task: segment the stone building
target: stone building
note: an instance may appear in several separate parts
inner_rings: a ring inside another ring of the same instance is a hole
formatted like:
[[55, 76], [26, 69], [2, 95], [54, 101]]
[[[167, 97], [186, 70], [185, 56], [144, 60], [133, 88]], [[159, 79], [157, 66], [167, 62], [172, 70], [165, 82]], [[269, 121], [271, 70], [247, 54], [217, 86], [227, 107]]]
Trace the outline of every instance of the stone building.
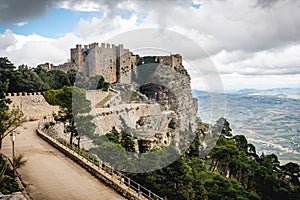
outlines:
[[[88, 45], [78, 45], [70, 50], [70, 61], [66, 63], [56, 66], [52, 64], [47, 63], [39, 65], [46, 70], [61, 70], [66, 72], [71, 69], [74, 69], [84, 73], [88, 76], [100, 75], [104, 77], [107, 82], [114, 83], [114, 82], [129, 83], [131, 82], [131, 75], [132, 70], [136, 70], [138, 64], [143, 64], [143, 58], [133, 54], [129, 49], [125, 49], [122, 44], [117, 45], [101, 43], [101, 46], [97, 43], [93, 43]], [[182, 67], [182, 57], [178, 54], [167, 56], [155, 56], [155, 62], [165, 65], [168, 65], [175, 69]]]
[[101, 47], [97, 43], [93, 43], [89, 45], [76, 45], [76, 48], [71, 48], [71, 58], [70, 65], [75, 69], [79, 71], [83, 72], [88, 76], [98, 75], [102, 75], [105, 79], [107, 81], [111, 83], [116, 82], [129, 82], [131, 79], [129, 71], [135, 67], [136, 67], [137, 56], [133, 55], [128, 49], [124, 49], [122, 45], [118, 45], [101, 43]]
[[174, 54], [176, 55], [164, 56], [158, 56], [157, 58], [159, 59], [159, 63], [161, 64], [170, 66], [176, 70], [178, 69], [180, 69], [178, 68], [182, 66], [182, 56], [178, 54]]

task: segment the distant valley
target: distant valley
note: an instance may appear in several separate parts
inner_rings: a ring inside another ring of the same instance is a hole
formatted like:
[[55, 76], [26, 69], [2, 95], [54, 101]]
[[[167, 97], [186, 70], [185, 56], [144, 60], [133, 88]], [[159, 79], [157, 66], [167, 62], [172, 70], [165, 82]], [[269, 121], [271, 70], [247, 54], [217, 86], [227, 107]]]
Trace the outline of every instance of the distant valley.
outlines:
[[[193, 90], [193, 95], [198, 98], [198, 102], [199, 106], [198, 113], [202, 120], [213, 124], [219, 117], [225, 116], [229, 121], [234, 134], [242, 134], [246, 136], [249, 142], [255, 145], [259, 154], [263, 153], [267, 154], [274, 153], [278, 156], [282, 164], [286, 163], [290, 161], [300, 163], [300, 106], [300, 89], [279, 88], [281, 89], [260, 90], [252, 89], [247, 89], [232, 93], [220, 94], [222, 93], [211, 93], [204, 91]], [[212, 109], [213, 105], [225, 105], [225, 108], [218, 108], [212, 115]], [[226, 104], [223, 103], [225, 97]]]

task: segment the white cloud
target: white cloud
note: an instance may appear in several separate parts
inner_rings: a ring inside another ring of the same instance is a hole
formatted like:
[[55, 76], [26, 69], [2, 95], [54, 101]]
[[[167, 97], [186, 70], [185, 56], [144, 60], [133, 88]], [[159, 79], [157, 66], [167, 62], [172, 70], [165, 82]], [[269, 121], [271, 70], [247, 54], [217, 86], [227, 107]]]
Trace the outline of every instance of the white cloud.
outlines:
[[50, 62], [56, 64], [60, 64], [66, 62], [70, 55], [69, 54], [70, 48], [76, 45], [75, 44], [81, 40], [71, 33], [57, 39], [53, 39], [47, 38], [34, 34], [27, 36], [15, 34], [8, 30], [2, 35], [11, 38], [12, 43], [4, 45], [0, 43], [0, 57], [7, 57], [17, 66], [24, 64], [34, 67], [41, 63]]
[[21, 22], [13, 24], [19, 27], [21, 27], [29, 23], [27, 22]]
[[94, 17], [89, 21], [88, 21], [81, 19], [75, 31], [84, 41], [89, 42], [100, 41], [104, 41], [110, 38], [115, 35], [129, 30], [132, 30], [140, 27], [136, 25], [136, 23], [138, 19], [137, 15], [133, 15], [128, 19], [121, 18], [120, 16], [116, 16], [112, 18], [111, 18], [106, 12], [102, 18], [98, 18]]
[[117, 4], [117, 8], [121, 9], [130, 10], [135, 10], [135, 3], [132, 1], [121, 1], [121, 2]]
[[191, 37], [211, 53], [213, 54], [223, 49], [228, 50], [235, 50], [242, 49], [248, 51], [253, 51], [262, 50], [292, 43], [299, 40], [300, 30], [300, 22], [299, 3], [290, 0], [280, 1], [269, 9], [255, 6], [255, 1], [241, 1], [229, 0], [221, 1], [215, 0], [202, 2], [201, 6], [198, 10], [190, 6], [190, 2], [186, 2], [186, 6], [179, 6], [177, 1], [168, 1], [164, 2], [158, 1], [139, 1], [135, 3], [135, 10], [138, 14], [147, 13], [147, 17], [144, 19], [144, 23], [149, 25], [154, 24], [159, 25], [159, 27], [174, 30]]
[[101, 6], [97, 3], [94, 1], [76, 1], [76, 3], [75, 3], [71, 1], [58, 1], [55, 6], [55, 7], [62, 8], [75, 11], [90, 12], [96, 12], [101, 10]]
[[3, 50], [5, 50], [12, 46], [16, 44], [16, 39], [13, 34], [11, 30], [7, 29], [4, 33], [0, 35], [0, 51]]
[[250, 75], [275, 75], [296, 74], [300, 74], [300, 44], [295, 45], [290, 45], [286, 47], [282, 48], [272, 49], [261, 51], [253, 53], [247, 53], [239, 51], [228, 52], [226, 51], [222, 51], [214, 56], [212, 58], [215, 64], [222, 74], [229, 74], [234, 72], [239, 74]]

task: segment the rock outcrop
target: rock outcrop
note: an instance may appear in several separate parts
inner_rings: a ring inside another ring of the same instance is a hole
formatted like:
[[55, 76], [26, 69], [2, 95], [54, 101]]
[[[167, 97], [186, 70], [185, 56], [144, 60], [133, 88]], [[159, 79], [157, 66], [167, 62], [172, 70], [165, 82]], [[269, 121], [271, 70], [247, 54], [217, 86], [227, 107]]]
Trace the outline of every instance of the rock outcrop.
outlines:
[[113, 127], [118, 131], [128, 132], [137, 143], [139, 152], [149, 151], [153, 148], [169, 145], [173, 140], [180, 147], [185, 148], [191, 143], [198, 125], [197, 110], [197, 100], [191, 96], [190, 77], [183, 66], [172, 67], [159, 63], [148, 63], [143, 65], [138, 66], [137, 70], [132, 71], [132, 83], [129, 85], [119, 83], [115, 85], [114, 94], [100, 92], [88, 92], [87, 97], [92, 103], [92, 109], [91, 114], [95, 117], [94, 120], [96, 127], [96, 134], [103, 135], [111, 131]]

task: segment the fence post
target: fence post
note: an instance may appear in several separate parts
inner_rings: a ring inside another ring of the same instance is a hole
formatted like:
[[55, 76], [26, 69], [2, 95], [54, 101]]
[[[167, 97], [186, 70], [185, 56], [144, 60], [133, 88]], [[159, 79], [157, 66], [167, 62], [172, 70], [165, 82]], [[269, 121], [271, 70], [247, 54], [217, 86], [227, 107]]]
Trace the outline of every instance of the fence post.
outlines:
[[138, 184], [138, 195], [140, 196], [141, 195], [140, 192], [140, 184]]
[[98, 169], [100, 169], [102, 170], [102, 164], [100, 160], [99, 159], [98, 166], [99, 164]]

